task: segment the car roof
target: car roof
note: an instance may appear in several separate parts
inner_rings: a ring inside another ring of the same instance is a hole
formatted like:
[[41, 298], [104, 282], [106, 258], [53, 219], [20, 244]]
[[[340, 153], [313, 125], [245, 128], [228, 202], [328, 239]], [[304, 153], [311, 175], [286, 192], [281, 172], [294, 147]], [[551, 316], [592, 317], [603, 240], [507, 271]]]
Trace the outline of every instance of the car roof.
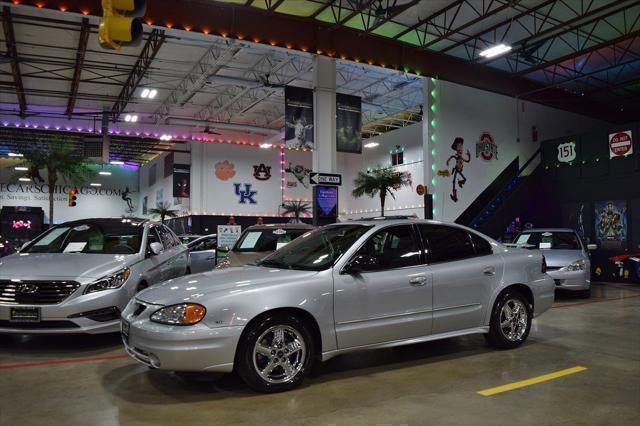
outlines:
[[520, 231], [523, 233], [526, 232], [575, 232], [575, 230], [571, 228], [531, 228], [533, 229], [528, 229]]
[[130, 217], [122, 218], [123, 217], [117, 218], [111, 217], [109, 218], [91, 218], [81, 219], [65, 222], [57, 225], [66, 225], [71, 226], [79, 224], [88, 223], [123, 223], [124, 221], [142, 223], [147, 223], [160, 224], [147, 219]]
[[293, 230], [298, 230], [296, 229], [305, 230], [309, 230], [315, 228], [311, 225], [303, 223], [299, 224], [294, 224], [288, 223], [286, 224], [273, 224], [253, 225], [247, 228], [253, 230], [260, 230], [275, 229], [273, 228], [288, 230], [286, 229]]

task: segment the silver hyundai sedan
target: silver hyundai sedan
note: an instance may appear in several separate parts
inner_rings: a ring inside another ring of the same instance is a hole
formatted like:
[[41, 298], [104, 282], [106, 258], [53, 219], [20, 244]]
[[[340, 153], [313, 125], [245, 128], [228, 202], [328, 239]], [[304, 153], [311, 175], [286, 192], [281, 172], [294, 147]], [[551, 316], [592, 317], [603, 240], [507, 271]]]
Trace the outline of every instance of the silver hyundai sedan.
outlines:
[[254, 265], [218, 270], [168, 281], [139, 293], [128, 305], [122, 315], [122, 335], [126, 350], [135, 359], [151, 367], [169, 370], [229, 372], [235, 370], [248, 385], [257, 391], [272, 392], [287, 390], [299, 385], [315, 359], [325, 360], [346, 352], [394, 346], [477, 333], [484, 334], [491, 344], [500, 348], [515, 348], [527, 339], [533, 318], [551, 307], [554, 297], [554, 282], [545, 272], [544, 259], [540, 252], [506, 247], [465, 227], [431, 221], [403, 219], [362, 220], [332, 225], [309, 232]]
[[93, 334], [120, 331], [119, 321], [121, 312], [135, 293], [153, 284], [183, 275], [189, 271], [189, 251], [166, 226], [141, 219], [88, 219], [61, 224], [53, 227], [22, 248], [19, 253], [0, 259], [0, 333], [89, 333]]

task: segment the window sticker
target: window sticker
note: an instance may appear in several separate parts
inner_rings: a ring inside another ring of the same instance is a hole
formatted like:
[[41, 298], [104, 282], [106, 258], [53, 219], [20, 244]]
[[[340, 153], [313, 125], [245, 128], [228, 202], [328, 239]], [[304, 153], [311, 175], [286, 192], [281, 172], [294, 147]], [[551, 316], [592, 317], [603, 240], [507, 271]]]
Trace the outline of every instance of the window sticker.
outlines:
[[88, 242], [71, 242], [64, 248], [64, 253], [68, 253], [81, 252], [86, 247], [87, 243]]
[[521, 234], [518, 238], [516, 242], [516, 244], [526, 244], [528, 241], [531, 235], [532, 234]]
[[278, 242], [276, 248], [276, 250], [278, 250], [283, 247], [289, 244], [289, 242]]
[[273, 234], [278, 235], [282, 235], [286, 234], [286, 230], [281, 229], [277, 229], [273, 231]]
[[539, 247], [539, 249], [551, 249], [552, 247], [552, 246], [551, 242], [540, 242]]
[[262, 234], [262, 232], [249, 232], [243, 240], [241, 244], [240, 249], [250, 249], [255, 247], [258, 240]]

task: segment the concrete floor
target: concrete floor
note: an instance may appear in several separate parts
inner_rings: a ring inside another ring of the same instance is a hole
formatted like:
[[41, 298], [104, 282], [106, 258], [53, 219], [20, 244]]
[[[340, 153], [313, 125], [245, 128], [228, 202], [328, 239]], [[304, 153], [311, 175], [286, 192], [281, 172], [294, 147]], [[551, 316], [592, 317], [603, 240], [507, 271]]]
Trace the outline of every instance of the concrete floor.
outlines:
[[[482, 335], [342, 356], [319, 365], [301, 389], [282, 394], [266, 395], [252, 393], [235, 376], [201, 375], [185, 378], [164, 372], [152, 371], [123, 356], [118, 336], [77, 336], [53, 337], [0, 336], [0, 425], [100, 425], [174, 424], [369, 425], [438, 424], [519, 425], [640, 424], [640, 287], [617, 285], [596, 285], [589, 301], [559, 293], [554, 308], [535, 321], [528, 342], [518, 350], [498, 351], [487, 348]], [[476, 394], [481, 390], [569, 368], [583, 365], [587, 371], [489, 397]], [[49, 363], [69, 359], [75, 360], [69, 363]]]

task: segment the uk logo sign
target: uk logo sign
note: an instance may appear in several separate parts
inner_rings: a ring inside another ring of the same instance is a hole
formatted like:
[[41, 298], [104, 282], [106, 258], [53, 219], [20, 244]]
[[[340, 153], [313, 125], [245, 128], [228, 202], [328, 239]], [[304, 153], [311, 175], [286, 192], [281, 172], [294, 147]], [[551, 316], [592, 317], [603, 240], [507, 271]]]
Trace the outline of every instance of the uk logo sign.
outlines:
[[258, 204], [254, 197], [257, 195], [257, 191], [252, 190], [252, 184], [244, 184], [244, 191], [240, 190], [243, 184], [238, 183], [234, 183], [235, 193], [239, 198], [239, 204]]

